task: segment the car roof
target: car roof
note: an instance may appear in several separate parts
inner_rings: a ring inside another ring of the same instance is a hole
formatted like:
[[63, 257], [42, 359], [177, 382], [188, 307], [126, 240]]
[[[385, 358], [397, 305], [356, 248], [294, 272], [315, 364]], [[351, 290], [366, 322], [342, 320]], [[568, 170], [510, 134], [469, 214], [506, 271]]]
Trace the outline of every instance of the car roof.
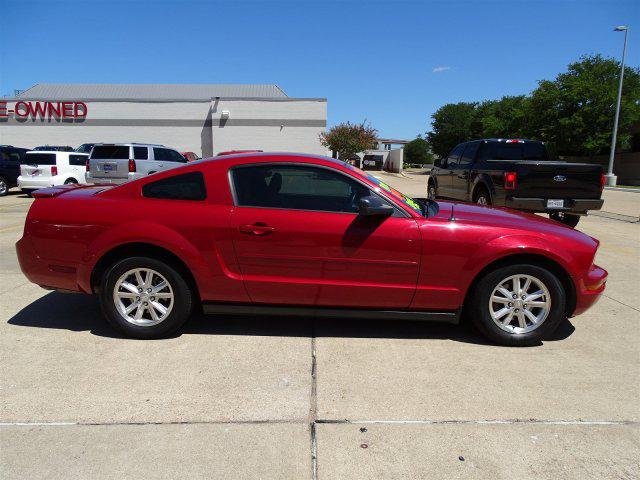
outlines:
[[25, 153], [30, 154], [30, 153], [39, 154], [50, 153], [55, 154], [80, 155], [84, 155], [88, 156], [90, 154], [80, 152], [72, 151], [47, 150], [29, 150]]
[[168, 147], [164, 145], [159, 144], [141, 143], [134, 142], [118, 143], [112, 143], [109, 142], [105, 143], [95, 143], [94, 146], [144, 146], [168, 148], [172, 149], [172, 147]]
[[326, 156], [305, 153], [289, 152], [249, 152], [205, 158], [193, 163], [208, 162], [226, 162], [232, 164], [247, 164], [253, 162], [259, 163], [271, 161], [276, 162], [298, 162], [307, 160], [317, 164], [328, 163], [336, 166], [345, 167], [345, 162]]

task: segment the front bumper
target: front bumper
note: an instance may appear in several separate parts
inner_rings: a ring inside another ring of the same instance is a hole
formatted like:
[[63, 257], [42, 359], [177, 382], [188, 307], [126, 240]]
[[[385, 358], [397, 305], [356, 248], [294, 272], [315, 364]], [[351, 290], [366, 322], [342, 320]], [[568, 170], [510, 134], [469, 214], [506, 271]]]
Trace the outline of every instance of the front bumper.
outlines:
[[576, 279], [576, 307], [572, 316], [578, 315], [584, 312], [596, 303], [600, 298], [606, 286], [606, 281], [608, 276], [608, 272], [602, 268], [594, 264], [583, 277]]
[[551, 209], [547, 208], [547, 198], [530, 198], [512, 197], [506, 199], [505, 206], [511, 208], [519, 210], [524, 210], [534, 212], [561, 212], [583, 214], [590, 210], [600, 210], [604, 201], [603, 199], [563, 199], [565, 203], [565, 208]]

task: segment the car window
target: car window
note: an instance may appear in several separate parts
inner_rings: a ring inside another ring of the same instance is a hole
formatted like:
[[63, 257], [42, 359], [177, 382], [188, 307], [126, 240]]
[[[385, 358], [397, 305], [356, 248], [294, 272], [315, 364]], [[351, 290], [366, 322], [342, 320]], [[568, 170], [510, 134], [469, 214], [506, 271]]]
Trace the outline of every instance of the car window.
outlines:
[[2, 159], [7, 162], [12, 163], [21, 163], [22, 158], [19, 152], [14, 150], [9, 150], [5, 152], [2, 152]]
[[547, 150], [544, 144], [535, 142], [528, 142], [523, 145], [523, 160], [539, 160], [544, 161], [549, 160]]
[[144, 160], [148, 159], [148, 148], [146, 147], [133, 147], [134, 153], [134, 159], [139, 160]]
[[478, 149], [479, 144], [477, 142], [473, 142], [467, 144], [463, 152], [458, 161], [458, 165], [462, 167], [469, 166], [472, 162]]
[[71, 154], [73, 155], [69, 155], [69, 164], [73, 166], [85, 166], [86, 164], [87, 156], [83, 155], [79, 155]]
[[153, 148], [154, 154], [154, 159], [157, 160], [168, 160], [168, 157], [167, 150], [163, 148]]
[[183, 163], [186, 163], [186, 158], [182, 156], [179, 152], [172, 150], [166, 150], [168, 156], [168, 160], [171, 161]]
[[232, 180], [237, 205], [244, 206], [318, 211], [357, 213], [359, 199], [372, 193], [368, 188], [356, 181], [340, 173], [325, 168], [291, 165], [266, 165], [239, 167], [232, 170]]
[[94, 147], [91, 153], [91, 159], [129, 159], [130, 157], [129, 146], [102, 145]]
[[461, 144], [457, 146], [456, 146], [449, 155], [447, 159], [447, 166], [449, 166], [457, 163], [460, 156], [462, 154], [465, 147], [465, 144]]
[[201, 172], [192, 172], [174, 176], [146, 184], [142, 188], [142, 193], [144, 197], [149, 198], [161, 199], [201, 201], [206, 199], [206, 189], [203, 176]]
[[56, 165], [56, 161], [57, 157], [55, 153], [28, 153], [26, 156], [25, 163], [32, 165]]

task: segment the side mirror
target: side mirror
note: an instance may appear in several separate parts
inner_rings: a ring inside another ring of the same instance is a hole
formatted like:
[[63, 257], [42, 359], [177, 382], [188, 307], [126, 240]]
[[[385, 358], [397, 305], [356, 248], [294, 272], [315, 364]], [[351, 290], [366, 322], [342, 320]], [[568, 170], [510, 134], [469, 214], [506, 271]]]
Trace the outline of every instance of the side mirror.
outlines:
[[358, 205], [358, 211], [359, 215], [366, 216], [377, 216], [388, 217], [392, 215], [394, 210], [390, 205], [384, 203], [379, 197], [375, 196], [367, 196], [360, 199]]

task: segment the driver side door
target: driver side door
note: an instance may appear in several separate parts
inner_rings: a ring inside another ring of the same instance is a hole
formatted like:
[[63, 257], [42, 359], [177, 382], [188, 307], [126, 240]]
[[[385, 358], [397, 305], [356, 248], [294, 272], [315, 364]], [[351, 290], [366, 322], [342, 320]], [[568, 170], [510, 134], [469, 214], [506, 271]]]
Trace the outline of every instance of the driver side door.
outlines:
[[415, 291], [420, 261], [420, 234], [416, 221], [397, 207], [393, 216], [384, 218], [359, 216], [357, 212], [358, 199], [374, 194], [368, 186], [343, 172], [328, 167], [293, 164], [262, 164], [233, 167], [230, 177], [235, 205], [230, 217], [230, 224], [235, 252], [246, 289], [254, 303], [341, 307], [408, 308]]

